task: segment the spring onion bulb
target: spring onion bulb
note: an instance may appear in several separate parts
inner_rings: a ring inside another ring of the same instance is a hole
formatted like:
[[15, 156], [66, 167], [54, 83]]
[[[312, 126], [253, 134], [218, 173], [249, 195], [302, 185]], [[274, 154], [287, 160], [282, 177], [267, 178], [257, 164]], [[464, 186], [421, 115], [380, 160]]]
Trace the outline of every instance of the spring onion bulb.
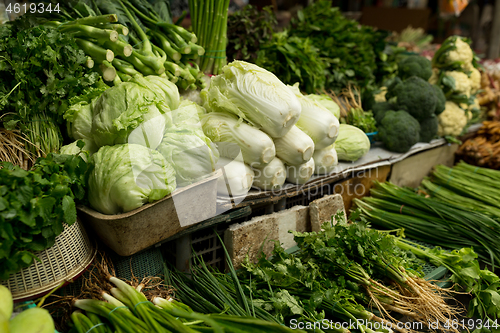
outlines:
[[286, 180], [291, 183], [301, 185], [306, 183], [312, 176], [315, 170], [315, 163], [313, 158], [311, 156], [310, 160], [305, 163], [298, 165], [286, 165], [287, 175]]

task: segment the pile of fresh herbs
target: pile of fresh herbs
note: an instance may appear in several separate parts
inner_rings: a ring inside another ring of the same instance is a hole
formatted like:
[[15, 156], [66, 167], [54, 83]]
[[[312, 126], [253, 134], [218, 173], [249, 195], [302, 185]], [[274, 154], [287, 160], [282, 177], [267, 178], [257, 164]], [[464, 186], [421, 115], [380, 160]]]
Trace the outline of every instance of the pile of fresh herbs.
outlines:
[[34, 253], [50, 247], [55, 243], [55, 237], [62, 232], [64, 227], [63, 223], [70, 225], [76, 221], [76, 204], [85, 202], [85, 192], [87, 165], [80, 156], [68, 155], [49, 154], [47, 157], [38, 159], [35, 165], [29, 172], [7, 162], [0, 162], [0, 280], [8, 279], [9, 275], [31, 265], [34, 259], [37, 259]]
[[324, 90], [328, 64], [320, 56], [319, 49], [314, 46], [312, 39], [293, 36], [289, 36], [287, 31], [277, 33], [273, 34], [272, 40], [261, 46], [255, 63], [259, 66], [264, 68], [274, 73], [282, 81], [287, 84], [292, 85], [299, 81], [301, 90], [310, 93], [320, 92]]
[[248, 5], [241, 10], [234, 13], [228, 17], [228, 23], [227, 36], [228, 42], [226, 50], [228, 61], [239, 60], [254, 62], [257, 58], [257, 54], [263, 44], [268, 43], [272, 38], [273, 32], [277, 25], [277, 21], [271, 7], [265, 7], [260, 11], [256, 6]]
[[[322, 311], [341, 320], [360, 319], [380, 322], [382, 319], [370, 312], [370, 306], [376, 308], [395, 324], [395, 319], [388, 313], [391, 311], [405, 315], [424, 324], [437, 321], [444, 324], [446, 320], [455, 316], [460, 310], [448, 305], [442, 294], [443, 290], [422, 278], [421, 261], [397, 247], [394, 237], [368, 228], [363, 222], [348, 224], [337, 215], [339, 221], [336, 225], [325, 223], [321, 232], [293, 233], [299, 249], [296, 254], [288, 254], [276, 243], [272, 258], [267, 260], [263, 255], [257, 264], [246, 262], [245, 267], [251, 278], [246, 281], [257, 304], [265, 306], [272, 305], [279, 316], [289, 318], [299, 314], [305, 320], [309, 318], [317, 320]], [[277, 294], [282, 306], [274, 305]], [[289, 301], [282, 300], [285, 292]], [[364, 304], [365, 309], [357, 304]]]
[[69, 99], [82, 93], [85, 89], [93, 86], [100, 79], [98, 74], [83, 66], [87, 59], [83, 51], [79, 49], [71, 35], [62, 33], [53, 28], [38, 25], [33, 18], [23, 16], [18, 19], [0, 26], [0, 117], [6, 129], [18, 129], [27, 134], [31, 142], [38, 147], [44, 147], [46, 153], [58, 151], [62, 139], [58, 126], [63, 120], [62, 115], [67, 108]]
[[386, 78], [394, 75], [397, 69], [396, 59], [394, 51], [384, 40], [389, 34], [384, 31], [378, 31], [371, 27], [361, 25], [355, 21], [344, 17], [337, 7], [332, 7], [331, 1], [321, 0], [315, 2], [298, 13], [297, 17], [292, 20], [290, 35], [310, 39], [313, 46], [319, 49], [319, 57], [323, 58], [329, 65], [326, 75], [325, 88], [338, 92], [350, 83], [361, 88], [362, 92], [366, 89], [374, 89], [378, 83], [383, 82]]

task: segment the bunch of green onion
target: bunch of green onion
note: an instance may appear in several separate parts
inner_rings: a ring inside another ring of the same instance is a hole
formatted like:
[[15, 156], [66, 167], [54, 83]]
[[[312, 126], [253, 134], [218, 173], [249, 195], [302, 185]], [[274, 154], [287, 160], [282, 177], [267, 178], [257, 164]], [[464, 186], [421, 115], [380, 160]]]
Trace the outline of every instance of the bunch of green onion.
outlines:
[[[493, 186], [486, 183], [474, 184], [472, 172], [457, 172], [462, 166], [456, 169], [444, 169], [447, 167], [438, 167], [433, 175], [436, 182], [424, 181], [423, 186], [433, 197], [420, 195], [411, 189], [399, 187], [393, 184], [376, 182], [370, 192], [372, 196], [354, 200], [360, 210], [362, 217], [372, 224], [387, 229], [397, 229], [404, 228], [406, 235], [411, 238], [417, 240], [451, 249], [459, 249], [465, 247], [473, 247], [482, 261], [494, 266], [500, 259], [500, 249], [497, 245], [500, 241], [500, 225], [495, 208], [484, 208], [496, 195]], [[477, 190], [482, 186], [483, 195]], [[470, 199], [477, 200], [476, 204]]]
[[72, 332], [84, 333], [92, 330], [98, 333], [118, 332], [123, 333], [148, 333], [152, 332], [161, 333], [177, 332], [181, 333], [212, 332], [216, 333], [233, 332], [293, 332], [290, 328], [275, 323], [247, 317], [235, 316], [224, 314], [203, 314], [195, 312], [188, 306], [175, 300], [156, 297], [150, 301], [140, 292], [142, 284], [136, 289], [116, 277], [112, 277], [108, 280], [117, 287], [111, 290], [111, 295], [103, 292], [101, 296], [105, 301], [90, 299], [79, 299], [73, 302], [73, 306], [84, 311], [85, 313], [78, 310], [72, 313], [71, 317], [73, 325]]
[[200, 57], [199, 63], [201, 71], [207, 74], [212, 74], [216, 75], [221, 73], [223, 67], [226, 63], [227, 27], [227, 23], [229, 0], [189, 0], [189, 4], [193, 31], [199, 40], [198, 43], [204, 48], [206, 53]]

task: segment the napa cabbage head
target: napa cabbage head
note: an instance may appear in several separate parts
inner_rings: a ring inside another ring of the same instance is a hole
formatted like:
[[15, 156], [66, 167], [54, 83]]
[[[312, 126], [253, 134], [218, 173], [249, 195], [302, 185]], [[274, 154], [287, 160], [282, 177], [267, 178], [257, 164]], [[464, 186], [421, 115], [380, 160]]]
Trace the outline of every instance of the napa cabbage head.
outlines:
[[340, 118], [340, 109], [338, 105], [327, 94], [310, 94], [305, 96], [307, 97], [307, 98], [316, 103], [321, 105], [328, 110], [338, 119]]
[[276, 149], [273, 140], [265, 133], [239, 119], [233, 114], [221, 112], [210, 112], [203, 116], [201, 120], [203, 131], [210, 140], [218, 145], [219, 152], [222, 157], [233, 158], [241, 152], [244, 162], [253, 167], [263, 167], [272, 161], [276, 155]]
[[[158, 90], [133, 82], [125, 82], [106, 90], [96, 101], [93, 105], [92, 137], [98, 147], [109, 145], [128, 143], [138, 144], [142, 144], [154, 150], [161, 141], [165, 128], [170, 126], [169, 119], [166, 115], [171, 109], [168, 102]], [[129, 141], [129, 136], [134, 129], [138, 129], [133, 139]]]
[[312, 139], [316, 150], [323, 149], [334, 143], [337, 137], [339, 129], [339, 121], [332, 113], [320, 104], [312, 100], [301, 94], [297, 84], [293, 86], [288, 86], [290, 90], [296, 95], [301, 105], [301, 114], [296, 126], [300, 129]]
[[91, 206], [96, 210], [104, 214], [115, 214], [127, 212], [140, 207], [144, 204], [161, 199], [175, 190], [176, 186], [176, 179], [174, 169], [159, 152], [137, 144], [117, 144], [119, 145], [101, 147], [98, 152], [92, 155], [89, 161], [90, 169], [88, 184], [88, 198]]
[[274, 138], [283, 137], [299, 119], [301, 108], [299, 101], [274, 74], [256, 65], [241, 61], [234, 61], [223, 68], [223, 73], [212, 78], [210, 86], [202, 91], [201, 95], [209, 111], [220, 111], [232, 113], [244, 119]]

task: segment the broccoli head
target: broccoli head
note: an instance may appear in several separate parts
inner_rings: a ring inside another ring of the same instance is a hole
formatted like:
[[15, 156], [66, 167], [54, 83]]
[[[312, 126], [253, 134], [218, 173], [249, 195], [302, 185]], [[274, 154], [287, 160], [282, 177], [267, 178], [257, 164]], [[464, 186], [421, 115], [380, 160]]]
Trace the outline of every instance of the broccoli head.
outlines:
[[431, 117], [426, 119], [420, 122], [420, 142], [429, 142], [437, 135], [439, 122], [437, 116], [433, 116]]
[[415, 76], [419, 77], [426, 81], [428, 81], [432, 74], [432, 68], [431, 61], [424, 57], [417, 55], [412, 55], [402, 59], [398, 64], [398, 76], [403, 80], [410, 77]]
[[435, 114], [438, 115], [442, 113], [445, 109], [446, 97], [444, 93], [441, 88], [437, 85], [432, 85], [437, 101], [435, 110]]
[[387, 111], [378, 128], [378, 137], [384, 144], [388, 150], [400, 153], [406, 153], [413, 145], [419, 141], [420, 126], [417, 120], [408, 113], [402, 110], [400, 111]]
[[395, 110], [395, 109], [394, 105], [389, 102], [377, 102], [379, 103], [375, 103], [372, 107], [372, 112], [377, 123], [380, 123], [384, 116], [387, 111]]
[[431, 84], [419, 77], [413, 76], [396, 85], [392, 90], [393, 96], [389, 101], [397, 105], [397, 109], [407, 111], [412, 116], [419, 121], [421, 121], [430, 117], [434, 114], [436, 109], [437, 99]]

